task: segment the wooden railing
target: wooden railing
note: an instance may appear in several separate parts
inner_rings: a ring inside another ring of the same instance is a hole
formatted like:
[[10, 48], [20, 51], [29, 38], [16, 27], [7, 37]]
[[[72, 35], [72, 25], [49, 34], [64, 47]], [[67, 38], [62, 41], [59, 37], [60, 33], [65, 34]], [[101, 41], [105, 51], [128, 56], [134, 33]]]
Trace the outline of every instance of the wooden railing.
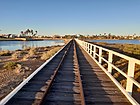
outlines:
[[[78, 39], [75, 39], [78, 44], [89, 54], [92, 58], [100, 67], [110, 78], [117, 86], [127, 98], [133, 105], [139, 105], [139, 103], [132, 97], [133, 87], [135, 84], [139, 89], [140, 87], [140, 83], [137, 82], [134, 78], [135, 64], [136, 64], [140, 65], [140, 60], [130, 57], [108, 49], [95, 45], [88, 42], [82, 41]], [[112, 61], [113, 63], [113, 55], [115, 55], [119, 57], [123, 58], [128, 61], [128, 69], [127, 73], [124, 72], [113, 64]], [[113, 69], [114, 69], [122, 75], [127, 79], [126, 88], [123, 88], [121, 84], [112, 76], [112, 73]], [[107, 58], [106, 60], [103, 56], [103, 51], [107, 52], [108, 54]], [[106, 68], [104, 68], [102, 63], [103, 61], [106, 62], [108, 67]], [[96, 50], [98, 49], [98, 54]], [[96, 59], [97, 58], [99, 59]]]

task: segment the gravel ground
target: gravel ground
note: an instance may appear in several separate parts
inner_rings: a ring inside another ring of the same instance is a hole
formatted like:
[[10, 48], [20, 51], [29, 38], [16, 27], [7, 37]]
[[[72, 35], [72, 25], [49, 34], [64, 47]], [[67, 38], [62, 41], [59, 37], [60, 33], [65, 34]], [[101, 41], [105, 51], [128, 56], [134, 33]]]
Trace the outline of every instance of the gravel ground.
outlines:
[[[44, 52], [50, 51], [52, 49], [56, 48], [56, 46], [53, 46], [51, 47], [42, 47], [36, 48], [36, 52], [35, 57], [37, 58], [32, 57], [28, 59], [24, 60], [23, 61], [23, 56], [26, 56], [24, 55], [22, 56], [17, 59], [13, 59], [12, 56], [0, 56], [0, 100], [2, 99], [16, 87], [26, 78], [41, 65], [45, 62], [45, 60], [41, 60], [40, 57], [43, 53]], [[5, 63], [9, 62], [13, 61], [11, 62], [17, 62], [21, 64], [20, 72], [17, 72], [17, 69], [9, 70], [4, 68]], [[29, 50], [24, 50], [25, 54], [28, 54]], [[59, 46], [57, 46], [57, 47], [61, 47]]]

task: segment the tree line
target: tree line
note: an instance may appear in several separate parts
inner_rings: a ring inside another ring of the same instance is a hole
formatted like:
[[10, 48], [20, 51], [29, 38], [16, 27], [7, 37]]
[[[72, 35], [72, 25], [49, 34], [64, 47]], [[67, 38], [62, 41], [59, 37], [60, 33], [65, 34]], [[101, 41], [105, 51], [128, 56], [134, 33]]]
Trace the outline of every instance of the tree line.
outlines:
[[29, 36], [36, 36], [37, 35], [37, 31], [35, 31], [31, 29], [26, 29], [28, 30], [22, 31], [21, 32], [20, 36], [24, 37]]

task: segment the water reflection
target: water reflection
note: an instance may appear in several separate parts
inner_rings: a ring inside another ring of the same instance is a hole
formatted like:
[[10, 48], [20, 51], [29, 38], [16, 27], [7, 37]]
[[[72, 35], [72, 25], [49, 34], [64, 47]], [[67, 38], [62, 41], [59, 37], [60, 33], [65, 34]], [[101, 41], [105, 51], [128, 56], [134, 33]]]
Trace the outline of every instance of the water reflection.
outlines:
[[45, 40], [41, 41], [0, 41], [0, 50], [11, 50], [12, 51], [13, 50], [22, 49], [26, 47], [42, 47], [47, 46], [60, 45], [64, 45], [64, 41], [62, 40]]

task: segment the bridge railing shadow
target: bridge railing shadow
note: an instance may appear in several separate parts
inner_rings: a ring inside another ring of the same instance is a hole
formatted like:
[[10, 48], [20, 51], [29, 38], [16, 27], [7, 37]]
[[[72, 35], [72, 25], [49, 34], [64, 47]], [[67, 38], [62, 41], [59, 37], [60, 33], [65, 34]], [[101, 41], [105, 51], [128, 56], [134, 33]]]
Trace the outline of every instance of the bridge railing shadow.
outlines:
[[[103, 71], [102, 72], [98, 65], [93, 65], [95, 66], [91, 65], [91, 61], [90, 63], [91, 60], [88, 60], [82, 52], [83, 52], [78, 46], [77, 44], [77, 53], [79, 54], [77, 54], [79, 61], [80, 72], [82, 77], [81, 77], [83, 81], [82, 80], [83, 86], [83, 87], [86, 103], [89, 104], [89, 103], [92, 104], [102, 103], [104, 101], [106, 103], [111, 104], [113, 103], [111, 99], [107, 96], [108, 94], [105, 89], [103, 85], [103, 82], [99, 76], [101, 73], [102, 75]], [[99, 73], [99, 75], [98, 74], [96, 73]]]

